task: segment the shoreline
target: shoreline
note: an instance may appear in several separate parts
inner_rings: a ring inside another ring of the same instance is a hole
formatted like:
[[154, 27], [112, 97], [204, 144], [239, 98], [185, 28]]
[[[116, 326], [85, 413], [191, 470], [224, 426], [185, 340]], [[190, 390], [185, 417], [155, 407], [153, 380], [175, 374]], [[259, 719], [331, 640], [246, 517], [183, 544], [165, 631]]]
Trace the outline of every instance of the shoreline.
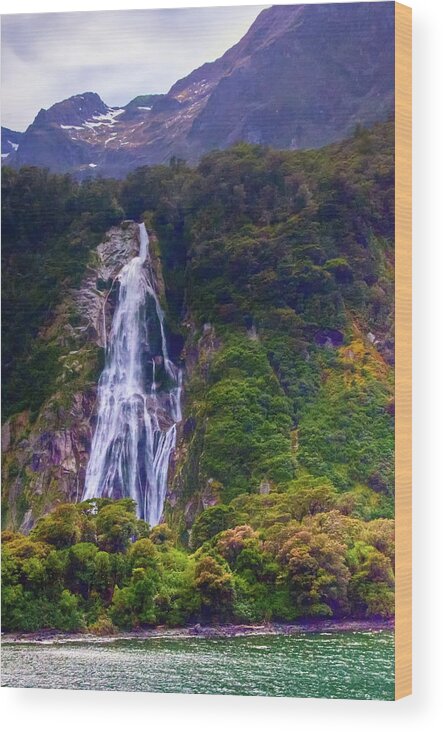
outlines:
[[199, 624], [184, 627], [170, 628], [159, 626], [154, 628], [140, 629], [108, 635], [99, 635], [86, 632], [67, 632], [48, 630], [35, 631], [27, 633], [23, 632], [6, 632], [1, 634], [1, 642], [6, 644], [46, 644], [50, 643], [55, 644], [70, 642], [85, 643], [110, 643], [127, 640], [171, 639], [188, 638], [219, 639], [254, 636], [294, 635], [312, 633], [326, 634], [340, 632], [378, 632], [386, 630], [394, 630], [394, 619], [382, 620], [324, 620], [287, 623], [237, 624], [203, 626]]

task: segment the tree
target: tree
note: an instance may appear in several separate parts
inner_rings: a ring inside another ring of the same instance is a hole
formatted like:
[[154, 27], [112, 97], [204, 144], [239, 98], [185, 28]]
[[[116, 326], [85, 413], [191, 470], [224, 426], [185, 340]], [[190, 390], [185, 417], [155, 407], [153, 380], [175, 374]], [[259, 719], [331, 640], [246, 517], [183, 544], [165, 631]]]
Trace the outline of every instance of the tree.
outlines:
[[96, 522], [98, 543], [101, 549], [111, 552], [126, 552], [131, 539], [137, 537], [137, 521], [135, 513], [135, 502], [130, 499], [121, 499], [103, 507], [99, 511], [97, 515]]
[[57, 620], [57, 627], [62, 630], [67, 631], [77, 631], [84, 628], [85, 622], [83, 614], [80, 610], [78, 597], [70, 592], [70, 591], [66, 589], [62, 591], [56, 610]]
[[112, 596], [112, 567], [110, 554], [104, 551], [97, 551], [94, 558], [93, 588], [106, 600], [110, 599]]
[[163, 523], [156, 526], [151, 530], [149, 536], [153, 544], [160, 545], [164, 545], [171, 544], [174, 540], [174, 535], [172, 530], [167, 524]]
[[191, 546], [195, 549], [197, 548], [220, 532], [232, 526], [235, 521], [235, 510], [230, 506], [219, 504], [207, 508], [198, 516], [193, 525], [191, 533]]
[[67, 577], [68, 585], [70, 590], [81, 595], [84, 599], [88, 599], [96, 576], [96, 557], [99, 550], [95, 544], [82, 542], [75, 545], [69, 549], [68, 556]]
[[215, 559], [211, 556], [203, 554], [197, 561], [195, 571], [195, 576], [194, 585], [201, 598], [204, 619], [207, 621], [217, 618], [223, 619], [231, 611], [234, 594], [233, 578], [229, 570]]
[[109, 613], [113, 623], [117, 626], [123, 628], [133, 628], [141, 625], [154, 624], [156, 619], [154, 599], [156, 592], [158, 582], [155, 575], [151, 570], [140, 567], [133, 569], [130, 584], [123, 588], [116, 587], [114, 591]]
[[306, 478], [301, 478], [289, 483], [288, 489], [293, 499], [294, 504], [293, 515], [297, 520], [301, 520], [308, 515], [312, 515], [333, 509], [335, 506], [338, 496], [337, 492], [331, 482], [324, 478], [313, 478], [309, 476]]
[[217, 543], [217, 549], [220, 554], [231, 566], [235, 565], [237, 559], [241, 552], [247, 547], [257, 543], [258, 534], [248, 525], [241, 525], [223, 532], [218, 536]]
[[69, 547], [81, 540], [87, 519], [81, 514], [76, 506], [72, 504], [63, 504], [58, 506], [48, 515], [40, 519], [36, 526], [31, 532], [31, 536], [34, 540], [46, 542], [54, 546], [59, 549]]
[[394, 587], [394, 575], [390, 559], [374, 547], [359, 541], [348, 553], [348, 561], [352, 574], [349, 586], [349, 597], [353, 611], [357, 615], [365, 617], [389, 617], [393, 615], [395, 602]]
[[301, 615], [320, 615], [327, 616], [344, 613], [348, 610], [347, 593], [350, 573], [345, 561], [345, 546], [323, 533], [315, 533], [303, 527], [283, 529], [280, 536], [275, 538], [273, 543], [269, 545], [270, 550], [276, 553], [276, 557], [286, 571], [293, 600]]
[[128, 557], [132, 567], [137, 568], [156, 569], [158, 564], [158, 551], [156, 546], [150, 538], [142, 538], [131, 545], [128, 553]]

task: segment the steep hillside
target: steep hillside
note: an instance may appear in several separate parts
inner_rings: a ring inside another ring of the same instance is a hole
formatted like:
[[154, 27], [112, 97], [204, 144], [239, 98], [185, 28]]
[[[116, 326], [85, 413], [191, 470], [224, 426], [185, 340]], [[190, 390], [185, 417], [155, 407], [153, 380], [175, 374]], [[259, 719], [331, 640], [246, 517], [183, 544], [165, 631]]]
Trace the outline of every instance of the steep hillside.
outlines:
[[166, 163], [174, 156], [194, 164], [211, 149], [223, 149], [240, 140], [286, 149], [314, 148], [343, 138], [351, 133], [357, 123], [368, 125], [387, 118], [393, 110], [394, 92], [393, 39], [394, 3], [382, 2], [370, 6], [366, 3], [314, 5], [275, 6], [262, 12], [241, 41], [214, 62], [206, 64], [175, 84], [167, 94], [140, 96], [121, 109], [108, 107], [95, 93], [89, 92], [72, 97], [40, 112], [21, 138], [18, 149], [8, 152], [7, 163], [12, 166], [37, 165], [59, 172], [72, 171], [79, 179], [99, 175], [121, 177], [140, 165]]
[[[81, 184], [34, 168], [5, 169], [3, 198], [6, 330], [4, 392], [6, 421], [3, 426], [4, 622], [7, 629], [32, 630], [44, 626], [76, 631], [87, 626], [100, 633], [158, 623], [293, 620], [306, 617], [390, 617], [393, 613], [394, 392], [393, 388], [394, 178], [392, 121], [367, 130], [358, 127], [350, 140], [313, 151], [281, 151], [245, 144], [207, 155], [195, 170], [174, 159], [171, 165], [141, 168], [122, 182], [98, 181]], [[151, 234], [151, 258], [166, 319], [169, 358], [183, 370], [182, 418], [170, 469], [162, 524], [151, 528], [137, 517], [132, 499], [81, 501], [97, 413], [96, 386], [103, 364], [103, 346], [119, 293], [119, 271], [139, 251], [139, 229], [134, 220], [143, 220]]]
[[[4, 267], [8, 274], [3, 307], [8, 314], [4, 340], [4, 412], [7, 417], [30, 405], [32, 414], [14, 419], [26, 423], [27, 441], [20, 443], [20, 431], [11, 422], [8, 448], [22, 443], [26, 448], [18, 463], [26, 470], [28, 495], [39, 472], [29, 446], [35, 443], [34, 431], [48, 439], [47, 406], [54, 400], [67, 402], [66, 367], [80, 359], [78, 338], [96, 354], [98, 338], [79, 304], [84, 298], [93, 302], [96, 290], [106, 299], [114, 276], [96, 273], [101, 249], [92, 251], [104, 225], [117, 219], [123, 208], [130, 219], [143, 217], [159, 236], [172, 359], [185, 365], [185, 421], [169, 495], [170, 509], [185, 530], [203, 506], [250, 492], [267, 492], [303, 474], [326, 477], [338, 490], [352, 492], [352, 500], [367, 506], [360, 510], [391, 513], [393, 484], [393, 201], [392, 123], [357, 132], [352, 140], [312, 152], [273, 152], [257, 146], [242, 145], [206, 157], [195, 171], [182, 165], [140, 169], [118, 187], [104, 182], [61, 188], [62, 179], [30, 169], [4, 176]], [[36, 227], [38, 213], [51, 188], [59, 193], [59, 214], [51, 221], [40, 211], [46, 230]], [[16, 215], [23, 199], [20, 192], [34, 180], [32, 228]], [[13, 469], [5, 480], [5, 491], [13, 478], [18, 490], [16, 455]], [[70, 247], [73, 259], [65, 259]]]

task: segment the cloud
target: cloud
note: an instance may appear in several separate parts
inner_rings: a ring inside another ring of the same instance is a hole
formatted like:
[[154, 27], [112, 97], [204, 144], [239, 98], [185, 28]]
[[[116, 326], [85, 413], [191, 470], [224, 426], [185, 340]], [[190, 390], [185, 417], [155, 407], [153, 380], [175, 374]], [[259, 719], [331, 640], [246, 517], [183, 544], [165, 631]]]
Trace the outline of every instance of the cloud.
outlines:
[[2, 124], [21, 131], [31, 122], [40, 108], [45, 108], [76, 93], [95, 91], [111, 106], [123, 105], [138, 94], [166, 92], [174, 82], [205, 62], [213, 60], [221, 55], [242, 37], [264, 6], [241, 6], [158, 10], [109, 11], [7, 15], [2, 17]]

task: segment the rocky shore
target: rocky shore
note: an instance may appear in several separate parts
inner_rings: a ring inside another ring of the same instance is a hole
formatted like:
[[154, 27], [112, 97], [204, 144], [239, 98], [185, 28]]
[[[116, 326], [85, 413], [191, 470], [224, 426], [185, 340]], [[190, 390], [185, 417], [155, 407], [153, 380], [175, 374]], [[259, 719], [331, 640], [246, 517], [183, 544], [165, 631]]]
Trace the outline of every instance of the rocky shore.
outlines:
[[310, 633], [361, 632], [377, 632], [385, 630], [394, 630], [394, 620], [368, 619], [370, 620], [328, 620], [310, 621], [295, 623], [275, 623], [251, 625], [219, 625], [203, 626], [199, 624], [178, 628], [169, 628], [162, 626], [145, 629], [139, 629], [113, 635], [95, 635], [88, 632], [80, 633], [66, 633], [50, 630], [44, 630], [27, 633], [2, 633], [2, 643], [53, 643], [76, 642], [86, 643], [95, 642], [112, 642], [124, 640], [144, 640], [152, 638], [170, 638], [197, 637], [210, 639], [235, 637], [239, 636], [274, 635], [293, 635]]

